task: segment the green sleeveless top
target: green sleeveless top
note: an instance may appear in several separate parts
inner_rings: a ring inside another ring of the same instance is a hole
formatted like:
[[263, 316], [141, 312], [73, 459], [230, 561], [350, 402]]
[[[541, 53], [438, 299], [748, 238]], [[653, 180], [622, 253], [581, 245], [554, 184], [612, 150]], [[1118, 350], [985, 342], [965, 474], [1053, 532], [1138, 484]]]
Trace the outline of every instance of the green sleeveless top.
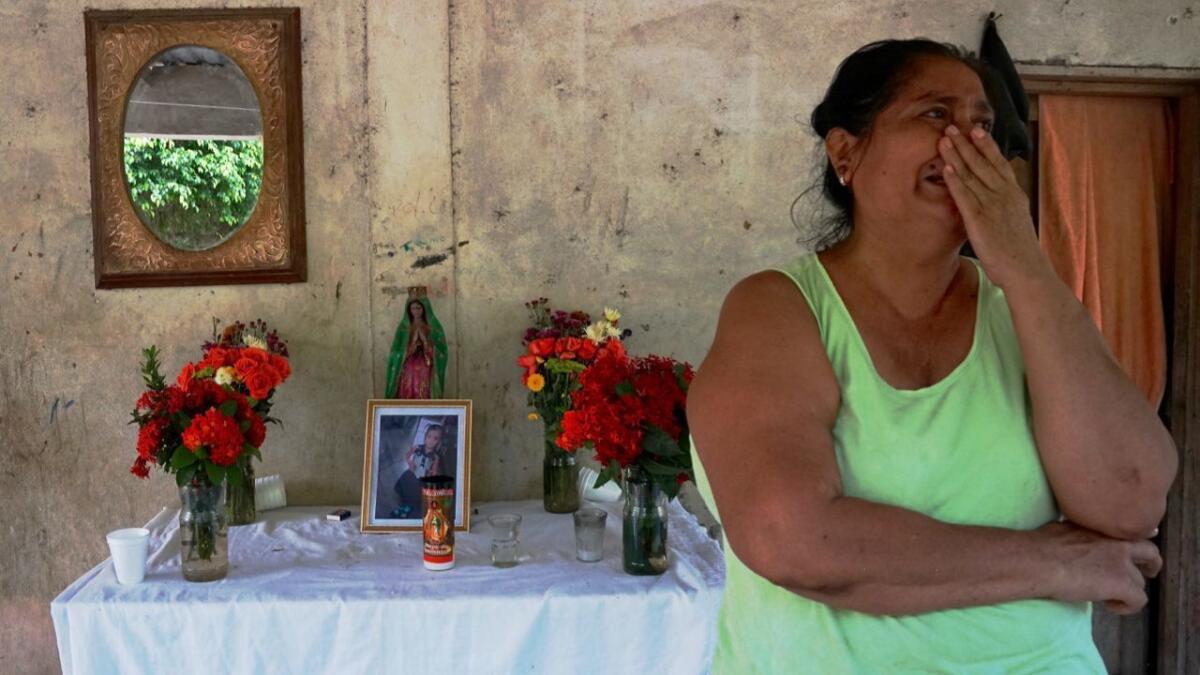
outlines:
[[[986, 278], [978, 262], [979, 284], [974, 340], [966, 359], [943, 380], [920, 390], [896, 390], [880, 377], [847, 310], [817, 256], [810, 253], [778, 271], [790, 276], [808, 301], [841, 390], [841, 406], [832, 434], [845, 495], [917, 511], [945, 522], [1029, 530], [1059, 518], [1056, 503], [1041, 466], [1033, 435], [1021, 353], [1004, 294]], [[880, 616], [833, 608], [778, 587], [748, 569], [726, 544], [727, 584], [720, 615], [713, 673], [817, 673], [823, 675], [847, 673], [1105, 673], [1105, 668], [1091, 637], [1091, 605], [1037, 599], [898, 617]], [[699, 491], [720, 520], [701, 461], [694, 456]]]

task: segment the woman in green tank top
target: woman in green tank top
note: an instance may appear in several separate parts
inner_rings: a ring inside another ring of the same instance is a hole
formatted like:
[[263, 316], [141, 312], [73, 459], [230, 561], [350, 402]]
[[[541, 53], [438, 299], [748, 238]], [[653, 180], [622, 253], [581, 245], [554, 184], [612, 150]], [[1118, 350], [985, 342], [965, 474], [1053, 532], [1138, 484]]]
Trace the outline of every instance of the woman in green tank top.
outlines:
[[[869, 44], [845, 60], [811, 120], [828, 154], [822, 190], [841, 215], [841, 227], [818, 244], [821, 252], [742, 280], [726, 298], [712, 347], [691, 388], [688, 400], [699, 488], [726, 530], [728, 576], [713, 670], [718, 673], [1104, 673], [1091, 634], [1091, 602], [1102, 602], [1115, 613], [1136, 613], [1146, 602], [1144, 582], [1162, 566], [1153, 538], [1177, 464], [1174, 445], [1156, 415], [1117, 365], [1087, 315], [1039, 251], [1027, 202], [990, 131], [993, 116], [975, 60], [956, 48], [920, 39]], [[968, 239], [979, 261], [958, 255]]]

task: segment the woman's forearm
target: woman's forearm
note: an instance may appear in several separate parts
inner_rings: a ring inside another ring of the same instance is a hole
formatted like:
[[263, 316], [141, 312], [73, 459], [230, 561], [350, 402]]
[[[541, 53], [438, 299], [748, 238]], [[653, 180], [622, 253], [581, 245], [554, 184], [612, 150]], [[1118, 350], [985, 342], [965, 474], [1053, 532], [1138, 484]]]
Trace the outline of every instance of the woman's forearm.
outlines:
[[1086, 311], [1054, 273], [1047, 262], [1044, 268], [1004, 288], [1022, 350], [1033, 411], [1034, 431], [1042, 462], [1062, 512], [1071, 520], [1098, 531], [1123, 538], [1145, 537], [1164, 515], [1166, 494], [1177, 470], [1177, 454], [1172, 439], [1145, 398], [1115, 361]]
[[951, 525], [912, 511], [844, 496], [832, 501], [803, 537], [779, 537], [775, 568], [768, 564], [758, 573], [793, 592], [835, 607], [874, 614], [901, 615], [1059, 595], [1064, 569], [1034, 533], [1000, 528]]

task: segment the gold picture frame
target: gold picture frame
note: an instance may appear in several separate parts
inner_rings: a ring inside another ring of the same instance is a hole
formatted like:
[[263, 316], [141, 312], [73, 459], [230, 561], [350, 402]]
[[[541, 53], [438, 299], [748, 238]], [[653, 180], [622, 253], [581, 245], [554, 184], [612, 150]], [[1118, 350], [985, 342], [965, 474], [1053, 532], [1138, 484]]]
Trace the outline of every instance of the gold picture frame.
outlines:
[[[426, 475], [449, 475], [455, 479], [455, 531], [468, 531], [470, 524], [470, 467], [472, 432], [472, 400], [442, 400], [370, 399], [367, 406], [361, 503], [360, 530], [365, 533], [420, 531], [422, 520], [419, 478]], [[436, 426], [435, 448], [426, 447]]]
[[[301, 282], [306, 281], [300, 12], [298, 8], [106, 11], [89, 10], [84, 13], [87, 68], [94, 256], [96, 288], [107, 288]], [[224, 241], [207, 250], [183, 250], [163, 242], [143, 223], [128, 193], [123, 157], [127, 100], [147, 62], [174, 47], [201, 47], [221, 52], [238, 66], [257, 95], [262, 123], [262, 179], [257, 203], [243, 226]]]

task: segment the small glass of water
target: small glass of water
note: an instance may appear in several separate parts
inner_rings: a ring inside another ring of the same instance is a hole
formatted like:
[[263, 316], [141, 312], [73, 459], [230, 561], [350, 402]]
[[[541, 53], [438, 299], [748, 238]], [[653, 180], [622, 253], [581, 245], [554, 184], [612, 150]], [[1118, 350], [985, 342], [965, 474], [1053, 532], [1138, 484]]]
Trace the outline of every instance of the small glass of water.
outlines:
[[586, 562], [593, 562], [600, 561], [603, 556], [603, 543], [606, 524], [607, 512], [601, 509], [592, 507], [587, 507], [577, 510], [574, 514], [574, 519], [577, 554], [577, 559]]
[[519, 530], [522, 519], [521, 515], [513, 513], [502, 513], [489, 516], [488, 521], [493, 531], [491, 549], [492, 562], [494, 566], [503, 568], [516, 566], [518, 562]]

